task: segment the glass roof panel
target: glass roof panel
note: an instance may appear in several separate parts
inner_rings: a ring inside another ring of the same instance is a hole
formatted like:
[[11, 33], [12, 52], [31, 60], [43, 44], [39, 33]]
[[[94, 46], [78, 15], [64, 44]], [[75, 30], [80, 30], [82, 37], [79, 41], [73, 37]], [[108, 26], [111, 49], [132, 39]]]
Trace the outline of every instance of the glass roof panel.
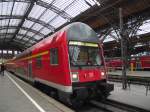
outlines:
[[0, 26], [7, 26], [9, 21], [9, 19], [4, 19], [6, 20], [0, 20]]
[[34, 40], [30, 40], [30, 41], [28, 42], [32, 44], [36, 42]]
[[6, 33], [7, 29], [2, 29], [1, 31], [0, 29], [0, 33]]
[[26, 3], [19, 2], [15, 2], [13, 10], [12, 15], [24, 15], [26, 11], [27, 7], [28, 9], [28, 4]]
[[0, 14], [3, 15], [10, 15], [11, 13], [12, 8], [13, 4], [13, 2], [3, 2], [1, 3], [0, 4]]
[[27, 30], [20, 29], [19, 34], [26, 34]]
[[53, 0], [42, 0], [42, 1], [50, 4]]
[[20, 39], [24, 36], [18, 36], [20, 35], [16, 36], [17, 39]]
[[53, 5], [57, 7], [62, 10], [74, 1], [75, 0], [56, 0]]
[[52, 10], [47, 10], [44, 14], [40, 19], [41, 20], [46, 22], [46, 23], [56, 16], [57, 14], [51, 11]]
[[34, 38], [38, 40], [42, 39], [44, 37], [37, 35], [35, 35]]
[[16, 29], [8, 29], [7, 33], [15, 33]]
[[51, 32], [48, 28], [43, 28], [40, 32], [44, 34], [45, 35], [46, 35]]
[[57, 28], [67, 22], [68, 21], [60, 16], [57, 16], [59, 17], [55, 17], [57, 18], [55, 19], [51, 22], [49, 23], [56, 28]]
[[19, 19], [10, 19], [9, 27], [10, 26], [18, 26], [21, 20]]
[[32, 32], [28, 32], [27, 35], [31, 37], [36, 34]]
[[[78, 15], [86, 10], [90, 8], [90, 6], [83, 0], [77, 0], [77, 1], [66, 9], [66, 12], [73, 17], [77, 16]], [[90, 1], [92, 0], [87, 0], [91, 5], [96, 5], [92, 2]]]
[[34, 33], [29, 31], [28, 31], [26, 35], [27, 36], [31, 37], [37, 34]]
[[25, 41], [29, 40], [29, 38], [24, 37], [23, 40]]
[[14, 40], [15, 42], [23, 44], [24, 42], [25, 41], [20, 41], [20, 39], [15, 38]]
[[8, 39], [12, 38], [12, 35], [6, 35], [5, 38]]
[[39, 30], [43, 27], [43, 26], [37, 23], [31, 28], [38, 31]]
[[34, 23], [34, 22], [27, 20], [26, 19], [23, 25], [23, 27], [25, 27], [30, 28]]
[[39, 17], [43, 12], [46, 8], [42, 7], [38, 5], [34, 5], [34, 6], [29, 15], [29, 17], [32, 17], [38, 19]]

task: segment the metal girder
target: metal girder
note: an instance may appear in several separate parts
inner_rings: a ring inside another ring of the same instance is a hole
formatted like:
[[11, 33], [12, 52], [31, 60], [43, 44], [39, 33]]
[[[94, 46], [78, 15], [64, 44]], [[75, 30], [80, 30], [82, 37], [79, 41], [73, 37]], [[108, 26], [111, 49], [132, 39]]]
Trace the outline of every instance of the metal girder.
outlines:
[[35, 33], [40, 36], [44, 36], [45, 35], [33, 29], [31, 29], [26, 27], [22, 27], [19, 29], [23, 29], [29, 31], [27, 32], [31, 32]]
[[11, 15], [13, 16], [7, 15], [0, 15], [0, 20], [9, 19], [23, 19], [23, 16], [19, 15]]
[[[54, 27], [47, 23], [38, 19], [33, 18], [31, 17], [27, 17], [26, 20], [29, 20], [33, 22], [38, 23], [47, 28], [51, 30], [52, 31], [56, 30], [55, 29]], [[5, 15], [0, 15], [0, 20], [7, 19], [23, 19], [24, 17], [25, 16], [17, 15], [11, 15], [13, 16]]]
[[14, 50], [18, 50], [23, 51], [24, 49], [24, 47], [13, 42], [13, 43], [8, 44], [4, 44], [0, 42], [0, 49], [9, 49], [10, 51], [10, 49]]
[[36, 4], [51, 10], [65, 19], [70, 20], [73, 18], [63, 10], [62, 10], [51, 4], [49, 4], [40, 0], [38, 0], [36, 3]]
[[[15, 41], [14, 39], [12, 43], [17, 43], [17, 45], [24, 49], [26, 49], [28, 47], [24, 45], [23, 47], [22, 43], [25, 41], [21, 41], [16, 39]], [[27, 44], [31, 44], [33, 43], [29, 43]]]
[[29, 20], [33, 22], [38, 23], [45, 27], [46, 27], [52, 31], [56, 30], [55, 29], [54, 27], [49, 24], [45, 23], [45, 22], [38, 19], [32, 18], [33, 17], [28, 17], [27, 20]]
[[[20, 29], [27, 30], [28, 32], [32, 32], [35, 33], [40, 36], [44, 36], [44, 34], [37, 31], [36, 30], [25, 27], [20, 27]], [[9, 26], [8, 30], [9, 29], [17, 29], [19, 27], [17, 26]], [[7, 26], [2, 26], [1, 28], [0, 26], [0, 30], [5, 29], [7, 29]], [[16, 33], [16, 35], [17, 35], [17, 34]]]
[[[17, 36], [25, 36], [26, 38], [30, 38], [28, 39], [35, 41], [36, 43], [38, 40], [34, 38], [31, 38], [32, 37], [27, 35], [21, 34], [18, 33]], [[0, 33], [0, 36], [5, 36], [5, 33]], [[15, 33], [9, 33], [6, 35], [13, 35]]]
[[[15, 2], [18, 2], [29, 3], [32, 1], [30, 0], [15, 0]], [[13, 0], [0, 0], [0, 2], [13, 2]]]

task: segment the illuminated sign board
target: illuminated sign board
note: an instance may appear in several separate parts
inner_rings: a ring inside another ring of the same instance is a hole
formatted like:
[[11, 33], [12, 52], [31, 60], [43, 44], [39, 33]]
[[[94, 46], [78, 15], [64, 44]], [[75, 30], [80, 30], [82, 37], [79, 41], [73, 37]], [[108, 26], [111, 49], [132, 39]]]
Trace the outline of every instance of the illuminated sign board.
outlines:
[[94, 47], [98, 47], [98, 44], [96, 43], [83, 42], [75, 41], [71, 41], [70, 40], [69, 45], [74, 45], [83, 46]]

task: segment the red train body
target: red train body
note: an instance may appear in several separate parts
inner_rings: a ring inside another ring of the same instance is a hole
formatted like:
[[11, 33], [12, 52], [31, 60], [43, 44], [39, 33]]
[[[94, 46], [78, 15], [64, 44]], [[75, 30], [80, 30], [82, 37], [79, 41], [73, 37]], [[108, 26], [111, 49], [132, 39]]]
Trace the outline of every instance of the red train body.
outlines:
[[68, 99], [72, 101], [73, 100], [84, 100], [92, 97], [93, 96], [108, 96], [109, 92], [113, 90], [113, 85], [106, 82], [106, 78], [103, 55], [101, 47], [98, 43], [98, 38], [96, 34], [90, 27], [82, 23], [78, 22], [69, 25], [57, 32], [51, 36], [43, 40], [32, 47], [26, 50], [22, 53], [17, 56], [13, 59], [7, 62], [7, 68], [11, 71], [15, 72], [17, 75], [33, 82], [39, 82], [43, 84], [47, 85], [53, 88], [59, 97], [63, 101]]
[[[150, 56], [140, 56], [136, 57], [132, 57], [130, 62], [129, 63], [129, 68], [131, 68], [131, 64], [133, 64], [133, 69], [138, 70], [150, 70]], [[108, 68], [119, 69], [123, 68], [122, 67], [122, 62], [120, 58], [115, 58], [117, 59], [111, 59], [107, 60], [106, 65]]]

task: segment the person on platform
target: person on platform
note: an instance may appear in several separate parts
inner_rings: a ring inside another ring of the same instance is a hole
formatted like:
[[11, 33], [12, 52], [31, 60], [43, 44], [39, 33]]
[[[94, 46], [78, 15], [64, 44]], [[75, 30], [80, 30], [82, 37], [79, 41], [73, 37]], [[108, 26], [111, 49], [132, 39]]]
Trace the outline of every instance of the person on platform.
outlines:
[[1, 65], [1, 72], [2, 76], [4, 76], [5, 66], [3, 62]]

